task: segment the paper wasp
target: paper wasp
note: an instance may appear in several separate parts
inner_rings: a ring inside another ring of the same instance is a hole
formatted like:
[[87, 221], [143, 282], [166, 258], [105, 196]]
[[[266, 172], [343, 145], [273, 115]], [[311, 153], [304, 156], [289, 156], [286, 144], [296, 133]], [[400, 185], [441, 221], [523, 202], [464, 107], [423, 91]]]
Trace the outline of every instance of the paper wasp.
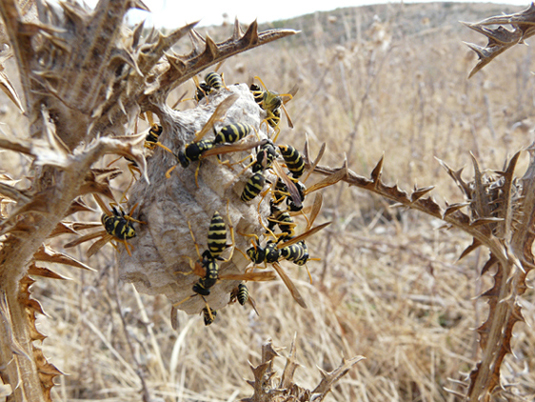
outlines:
[[240, 283], [238, 286], [233, 289], [231, 293], [230, 298], [229, 304], [234, 303], [238, 301], [240, 305], [244, 306], [248, 302], [253, 308], [257, 315], [259, 315], [256, 307], [256, 303], [252, 297], [250, 296], [249, 291], [247, 287], [244, 283]]
[[[189, 166], [190, 162], [197, 161], [201, 158], [202, 154], [210, 149], [214, 146], [213, 140], [206, 140], [202, 141], [202, 139], [214, 125], [217, 121], [222, 119], [228, 110], [236, 101], [240, 96], [237, 94], [232, 94], [223, 100], [217, 107], [211, 116], [201, 130], [195, 134], [195, 139], [180, 149], [177, 155], [175, 155], [179, 163], [185, 168]], [[165, 173], [166, 177], [170, 179], [170, 173], [176, 168], [176, 164]]]
[[205, 326], [209, 326], [210, 325], [214, 322], [215, 318], [217, 315], [217, 311], [213, 309], [212, 310], [209, 306], [204, 308], [203, 308], [202, 312]]
[[131, 217], [138, 204], [134, 205], [130, 212], [127, 215], [122, 209], [118, 210], [114, 204], [109, 204], [112, 208], [111, 211], [97, 194], [93, 194], [95, 199], [99, 205], [103, 212], [101, 219], [104, 230], [82, 236], [75, 240], [66, 244], [65, 248], [73, 247], [87, 241], [100, 237], [100, 239], [93, 243], [87, 251], [87, 256], [92, 256], [102, 248], [106, 243], [111, 242], [117, 250], [117, 246], [112, 241], [114, 240], [118, 242], [123, 243], [128, 254], [131, 255], [130, 246], [127, 241], [136, 236], [135, 228], [132, 223], [145, 223]]
[[257, 104], [266, 111], [266, 117], [265, 121], [278, 132], [277, 133], [274, 139], [275, 142], [280, 131], [278, 127], [280, 122], [280, 107], [284, 111], [290, 128], [293, 128], [293, 124], [287, 111], [284, 105], [286, 103], [294, 97], [298, 90], [298, 86], [296, 85], [286, 94], [279, 94], [273, 91], [268, 90], [261, 79], [257, 76], [253, 77], [258, 80], [264, 89], [262, 91], [259, 86], [253, 83], [250, 88], [250, 89]]
[[216, 72], [211, 72], [205, 75], [204, 81], [199, 83], [198, 78], [194, 75], [193, 79], [195, 83], [196, 89], [194, 97], [196, 102], [199, 102], [208, 95], [214, 90], [219, 90], [225, 86], [226, 87], [225, 82], [224, 84], [223, 74], [219, 74]]

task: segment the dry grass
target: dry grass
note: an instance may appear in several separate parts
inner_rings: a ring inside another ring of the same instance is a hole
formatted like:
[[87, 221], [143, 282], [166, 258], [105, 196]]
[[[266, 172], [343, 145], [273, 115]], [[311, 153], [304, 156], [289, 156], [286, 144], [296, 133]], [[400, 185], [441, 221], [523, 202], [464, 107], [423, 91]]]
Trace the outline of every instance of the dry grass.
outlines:
[[[169, 302], [162, 297], [139, 296], [130, 285], [118, 284], [114, 249], [108, 247], [87, 262], [98, 272], [75, 272], [55, 267], [72, 281], [38, 281], [33, 292], [49, 316], [40, 318], [38, 328], [50, 338], [44, 341], [45, 356], [68, 375], [61, 378], [54, 395], [58, 401], [139, 401], [143, 377], [154, 401], [230, 401], [249, 396], [252, 392], [243, 379], [252, 377], [247, 361], [258, 365], [261, 344], [270, 337], [277, 346], [289, 346], [295, 332], [298, 338], [298, 360], [302, 365], [295, 377], [297, 384], [312, 388], [321, 378], [315, 366], [332, 371], [344, 356], [363, 355], [367, 357], [342, 379], [327, 400], [335, 401], [457, 401], [442, 388], [456, 388], [449, 379], [463, 379], [478, 358], [477, 337], [473, 329], [485, 319], [487, 306], [475, 297], [489, 287], [489, 279], [478, 274], [486, 256], [475, 253], [457, 263], [458, 256], [471, 240], [461, 233], [437, 230], [438, 223], [411, 211], [391, 210], [385, 201], [340, 184], [325, 192], [324, 219], [336, 219], [330, 230], [310, 241], [309, 250], [323, 261], [309, 263], [315, 283], [309, 284], [306, 272], [288, 265], [288, 271], [305, 297], [309, 310], [300, 309], [280, 282], [249, 286], [262, 316], [235, 305], [220, 311], [216, 323], [205, 328], [200, 317], [178, 313], [179, 330], [171, 329]], [[361, 32], [332, 43], [324, 16], [316, 16], [313, 35], [298, 43], [280, 42], [231, 59], [222, 68], [228, 82], [244, 82], [258, 74], [270, 88], [283, 92], [297, 82], [300, 87], [299, 95], [287, 105], [295, 126], [294, 131], [283, 130], [280, 141], [302, 146], [305, 132], [315, 152], [323, 141], [329, 147], [322, 163], [334, 166], [347, 154], [351, 169], [366, 177], [384, 152], [386, 182], [396, 181], [403, 187], [437, 185], [432, 194], [438, 201], [461, 202], [461, 193], [434, 158], [440, 158], [455, 168], [470, 166], [470, 152], [476, 155], [484, 169], [501, 169], [505, 158], [533, 141], [533, 134], [524, 129], [535, 121], [532, 71], [535, 67], [530, 48], [516, 48], [467, 82], [466, 77], [475, 60], [461, 41], [479, 42], [474, 33], [445, 26], [425, 26], [421, 32], [399, 36], [399, 28], [412, 21], [385, 8], [393, 17], [381, 26], [390, 44], [374, 42], [364, 17], [334, 13], [347, 32]], [[510, 391], [529, 401], [535, 394], [535, 335], [524, 323], [515, 327], [514, 355], [507, 355], [502, 374], [518, 386]], [[533, 325], [535, 302], [533, 291], [526, 292], [523, 305], [527, 325]], [[18, 131], [13, 110], [4, 115], [10, 130]], [[2, 159], [1, 166], [23, 166], [20, 160]]]

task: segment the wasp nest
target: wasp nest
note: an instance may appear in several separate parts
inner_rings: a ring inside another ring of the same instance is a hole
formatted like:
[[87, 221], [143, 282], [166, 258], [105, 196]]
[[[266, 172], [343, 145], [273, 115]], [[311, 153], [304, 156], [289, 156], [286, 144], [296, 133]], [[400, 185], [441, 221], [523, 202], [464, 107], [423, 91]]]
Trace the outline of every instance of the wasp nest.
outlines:
[[[174, 155], [158, 147], [148, 161], [147, 171], [149, 182], [143, 179], [136, 181], [128, 196], [130, 207], [138, 203], [135, 217], [146, 224], [137, 224], [136, 237], [129, 241], [133, 248], [131, 254], [120, 253], [119, 262], [122, 279], [134, 284], [138, 291], [149, 294], [165, 294], [174, 305], [190, 297], [177, 307], [190, 314], [199, 313], [205, 306], [204, 300], [192, 291], [193, 285], [199, 281], [199, 276], [191, 274], [192, 264], [200, 259], [189, 229], [190, 225], [201, 254], [206, 250], [208, 229], [214, 212], [218, 211], [226, 222], [228, 243], [231, 243], [230, 228], [234, 231], [235, 248], [229, 247], [221, 257], [227, 258], [233, 250], [231, 261], [220, 263], [219, 274], [242, 273], [252, 262], [236, 248], [244, 251], [251, 246], [250, 237], [238, 234], [260, 234], [262, 230], [258, 215], [269, 216], [268, 196], [259, 208], [260, 196], [246, 203], [239, 199], [251, 172], [250, 168], [244, 172], [242, 166], [231, 164], [251, 154], [252, 150], [202, 158], [183, 169], [177, 159], [178, 151], [193, 140], [195, 136], [207, 123], [223, 100], [234, 94], [238, 94], [237, 99], [214, 125], [216, 131], [229, 124], [244, 123], [252, 125], [260, 138], [266, 138], [266, 134], [259, 129], [263, 113], [245, 83], [223, 88], [200, 101], [197, 107], [186, 111], [176, 111], [164, 106], [158, 113], [163, 131], [159, 141], [174, 152]], [[229, 301], [229, 295], [239, 282], [235, 280], [221, 280], [211, 288], [206, 300], [213, 309], [223, 308]], [[244, 141], [253, 143], [259, 140], [253, 132]], [[204, 138], [213, 138], [211, 126]], [[176, 165], [168, 179], [165, 172]], [[197, 183], [195, 176], [200, 162]]]

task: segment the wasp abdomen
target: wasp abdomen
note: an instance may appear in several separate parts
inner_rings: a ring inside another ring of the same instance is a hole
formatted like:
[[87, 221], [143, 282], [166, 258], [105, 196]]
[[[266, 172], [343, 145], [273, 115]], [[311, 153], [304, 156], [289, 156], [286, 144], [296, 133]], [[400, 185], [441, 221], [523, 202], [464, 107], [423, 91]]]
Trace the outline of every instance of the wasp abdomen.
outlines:
[[217, 133], [214, 140], [214, 144], [225, 143], [233, 143], [238, 141], [247, 136], [251, 131], [253, 127], [249, 124], [238, 123], [225, 126]]
[[265, 178], [262, 171], [254, 173], [247, 182], [242, 193], [241, 197], [241, 201], [247, 202], [255, 198], [262, 190], [264, 186], [265, 182]]
[[225, 250], [227, 246], [226, 241], [226, 226], [224, 221], [221, 215], [216, 211], [213, 216], [209, 227], [207, 239], [207, 243], [209, 252], [213, 258], [219, 257], [221, 253]]
[[[211, 325], [214, 321], [216, 316], [217, 316], [217, 311], [209, 307], [205, 307], [202, 311], [203, 313], [203, 317], [205, 326]], [[209, 308], [210, 310], [207, 309]]]
[[241, 283], [238, 286], [238, 290], [237, 297], [238, 301], [242, 306], [246, 304], [248, 299], [249, 295], [248, 289], [245, 284]]
[[217, 90], [221, 89], [223, 86], [223, 81], [221, 75], [215, 72], [209, 72], [205, 77], [206, 84], [210, 87], [211, 87]]
[[299, 178], [304, 172], [305, 165], [304, 160], [300, 153], [291, 145], [278, 145], [278, 146], [285, 161], [288, 169], [292, 174], [294, 178]]

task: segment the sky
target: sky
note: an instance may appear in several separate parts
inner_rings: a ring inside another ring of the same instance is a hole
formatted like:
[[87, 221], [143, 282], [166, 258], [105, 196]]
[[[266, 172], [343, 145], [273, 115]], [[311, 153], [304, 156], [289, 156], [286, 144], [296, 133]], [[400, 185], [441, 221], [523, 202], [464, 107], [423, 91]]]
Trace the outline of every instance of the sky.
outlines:
[[[147, 24], [158, 27], [177, 28], [185, 24], [200, 20], [199, 26], [212, 25], [221, 25], [224, 21], [223, 14], [227, 14], [227, 22], [233, 22], [236, 15], [241, 23], [248, 24], [257, 19], [259, 23], [280, 20], [320, 11], [327, 11], [343, 7], [350, 7], [381, 3], [386, 1], [360, 0], [268, 0], [261, 1], [247, 0], [200, 0], [190, 2], [181, 0], [142, 0], [151, 9], [151, 13], [134, 10], [128, 16], [129, 22], [135, 23], [145, 19]], [[530, 0], [505, 0], [501, 1], [491, 1], [500, 4], [508, 4], [529, 6]], [[90, 5], [96, 4], [96, 0], [85, 0]], [[489, 0], [474, 0], [473, 2], [489, 2]], [[405, 1], [406, 3], [413, 2], [423, 2], [419, 1]]]

